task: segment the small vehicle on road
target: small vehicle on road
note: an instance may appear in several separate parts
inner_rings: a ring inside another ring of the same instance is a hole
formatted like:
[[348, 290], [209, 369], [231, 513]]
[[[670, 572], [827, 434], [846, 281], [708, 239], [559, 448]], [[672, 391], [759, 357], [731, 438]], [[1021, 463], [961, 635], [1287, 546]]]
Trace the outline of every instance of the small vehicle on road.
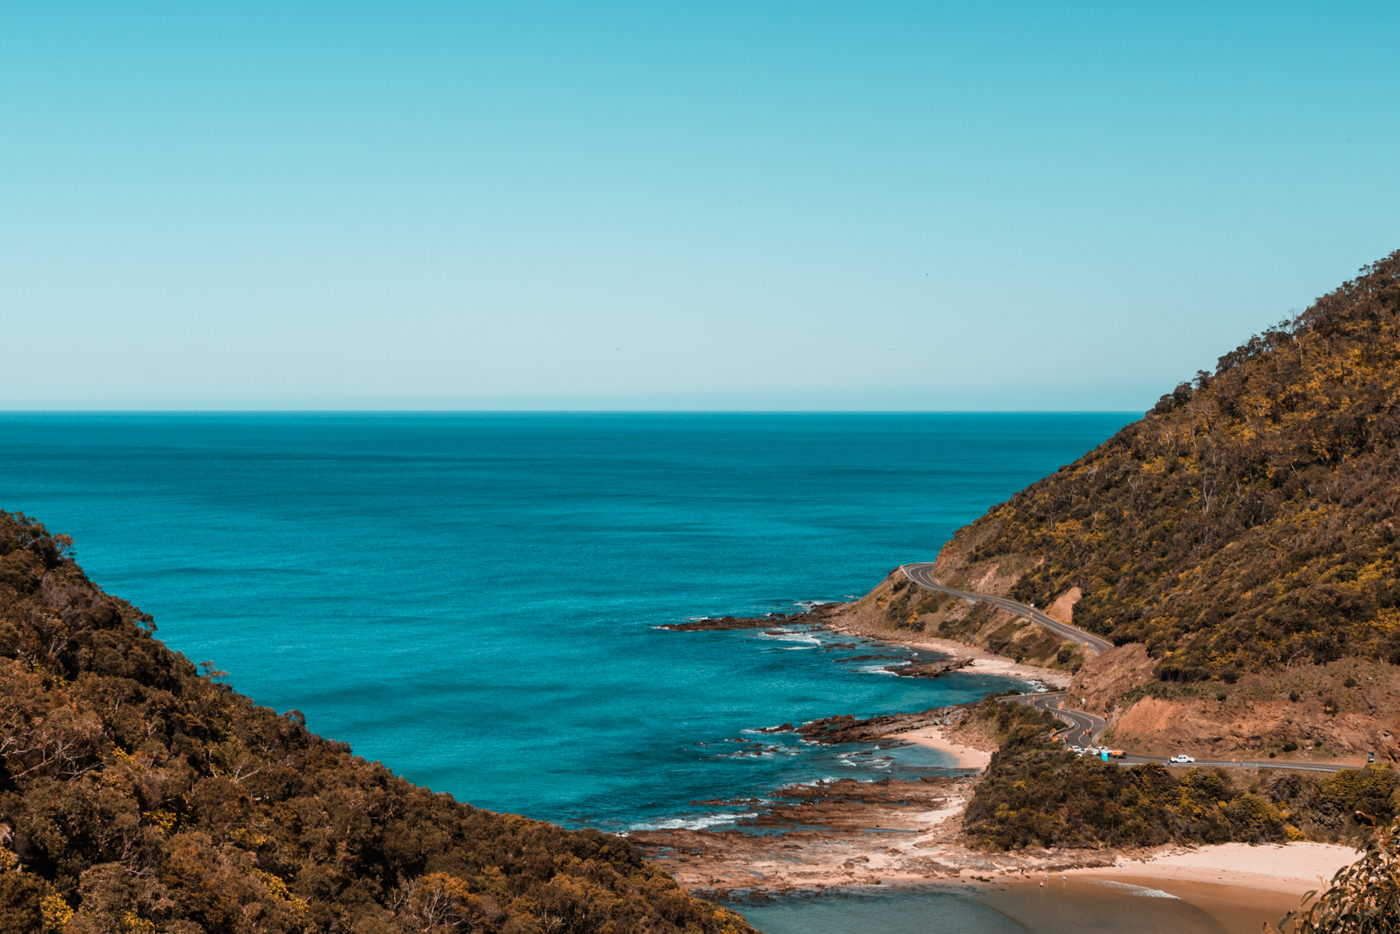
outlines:
[[1191, 756], [1184, 754], [1178, 754], [1173, 756], [1169, 760], [1169, 762], [1175, 764], [1185, 764], [1195, 762], [1195, 759]]

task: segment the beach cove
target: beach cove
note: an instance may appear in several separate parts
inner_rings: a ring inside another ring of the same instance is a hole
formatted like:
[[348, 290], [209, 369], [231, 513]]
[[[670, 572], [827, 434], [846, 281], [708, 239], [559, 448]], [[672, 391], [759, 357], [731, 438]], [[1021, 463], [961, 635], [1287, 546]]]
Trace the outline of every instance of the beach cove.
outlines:
[[[981, 913], [990, 909], [1013, 930], [1082, 930], [1085, 923], [1123, 931], [1256, 931], [1302, 905], [1306, 896], [1324, 889], [1332, 875], [1361, 855], [1350, 846], [1309, 842], [1156, 847], [1128, 850], [1063, 848], [998, 852], [976, 849], [963, 835], [962, 819], [978, 775], [988, 764], [995, 740], [968, 745], [969, 736], [955, 729], [966, 709], [946, 708], [866, 719], [837, 716], [794, 727], [807, 741], [890, 750], [911, 746], [937, 750], [957, 776], [902, 780], [818, 782], [784, 789], [753, 807], [736, 827], [720, 832], [679, 828], [634, 836], [648, 854], [691, 891], [719, 900], [730, 899], [758, 925], [771, 932], [840, 930], [849, 918], [852, 898], [861, 902], [862, 919], [876, 918], [898, 931], [906, 922], [923, 931], [933, 916], [951, 930], [970, 924], [991, 931]], [[926, 677], [946, 677], [943, 671], [996, 673], [1020, 679], [1029, 689], [1064, 689], [1070, 680], [1065, 672], [1028, 665], [961, 642], [893, 632], [894, 644], [950, 661], [893, 668]], [[805, 627], [814, 632], [870, 639], [886, 634], [841, 606], [823, 605], [781, 621], [770, 618], [699, 621], [669, 628], [680, 630], [767, 628], [770, 633]]]
[[[234, 688], [277, 710], [301, 710], [311, 728], [419, 783], [482, 807], [635, 835], [659, 828], [731, 827], [777, 789], [828, 780], [920, 782], [932, 797], [914, 808], [935, 834], [948, 834], [959, 781], [979, 766], [978, 752], [940, 747], [936, 729], [897, 749], [817, 747], [765, 729], [841, 714], [869, 716], [969, 702], [1039, 677], [989, 657], [939, 679], [894, 678], [888, 667], [968, 650], [947, 645], [899, 646], [838, 632], [764, 629], [686, 636], [658, 628], [704, 614], [788, 615], [801, 597], [843, 601], [866, 591], [899, 561], [929, 558], [958, 525], [1106, 437], [1128, 416], [197, 416], [5, 416], [9, 455], [0, 465], [8, 504], [79, 540], [78, 557], [92, 578], [154, 616], [160, 637], [194, 661], [212, 660]], [[875, 908], [879, 903], [837, 891], [790, 904]], [[850, 877], [842, 886], [876, 878], [852, 849]], [[975, 867], [944, 880], [982, 892]], [[882, 834], [906, 850], [917, 833]]]
[[892, 934], [912, 934], [934, 930], [1053, 934], [1075, 934], [1090, 929], [1141, 934], [1257, 934], [1265, 922], [1276, 924], [1335, 871], [1356, 857], [1350, 848], [1323, 844], [1297, 843], [1282, 845], [1225, 844], [1184, 851], [1168, 850], [1113, 866], [1050, 874], [973, 879], [939, 885], [868, 886], [760, 903], [736, 902], [732, 905], [767, 934], [832, 934], [868, 923]]

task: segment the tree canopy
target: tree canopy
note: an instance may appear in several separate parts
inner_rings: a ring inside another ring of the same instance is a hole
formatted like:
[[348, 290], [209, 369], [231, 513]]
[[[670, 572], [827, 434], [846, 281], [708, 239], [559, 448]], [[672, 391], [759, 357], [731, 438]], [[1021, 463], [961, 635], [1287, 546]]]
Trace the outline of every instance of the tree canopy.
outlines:
[[74, 934], [326, 931], [384, 934], [403, 932], [671, 932], [735, 934], [752, 930], [738, 915], [689, 896], [623, 840], [594, 831], [566, 831], [542, 822], [482, 811], [402, 781], [385, 769], [307, 731], [299, 714], [277, 715], [205, 676], [153, 637], [151, 618], [92, 584], [67, 554], [69, 542], [23, 516], [0, 512], [0, 929]]
[[1227, 679], [1248, 672], [1355, 656], [1400, 663], [1400, 338], [1400, 255], [1399, 251], [1376, 263], [1290, 321], [1264, 331], [1161, 398], [1152, 411], [1088, 454], [1026, 489], [958, 533], [947, 552], [969, 567], [992, 562], [1023, 569], [1012, 595], [1044, 606], [1075, 585], [1084, 592], [1074, 611], [1076, 624], [1117, 642], [1145, 642], [1163, 679]]

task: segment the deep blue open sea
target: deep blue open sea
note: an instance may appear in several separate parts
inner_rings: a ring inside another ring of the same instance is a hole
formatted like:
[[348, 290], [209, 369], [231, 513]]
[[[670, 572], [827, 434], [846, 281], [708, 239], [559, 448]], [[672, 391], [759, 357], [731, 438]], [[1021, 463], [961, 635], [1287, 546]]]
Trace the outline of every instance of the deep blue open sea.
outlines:
[[764, 794], [787, 782], [916, 773], [945, 766], [935, 752], [823, 750], [755, 730], [840, 713], [865, 715], [973, 700], [1008, 683], [958, 674], [935, 680], [897, 678], [819, 635], [758, 632], [672, 633], [656, 627], [700, 616], [791, 612], [804, 601], [839, 600], [866, 592], [899, 563], [931, 559], [955, 530], [1024, 486], [1077, 458], [1136, 416], [1120, 414], [0, 414], [0, 509], [23, 512], [76, 539], [76, 556], [93, 580], [155, 616], [159, 637], [196, 662], [211, 660], [235, 689], [278, 711], [300, 709], [310, 727], [413, 781], [483, 807], [611, 830], [672, 824], [723, 825], [732, 809], [698, 802]]

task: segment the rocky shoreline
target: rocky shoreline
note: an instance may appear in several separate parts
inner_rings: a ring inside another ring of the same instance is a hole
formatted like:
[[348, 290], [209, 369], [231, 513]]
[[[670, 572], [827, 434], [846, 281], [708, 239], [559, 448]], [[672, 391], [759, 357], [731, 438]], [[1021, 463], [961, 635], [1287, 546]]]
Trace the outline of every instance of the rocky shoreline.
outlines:
[[[859, 719], [849, 715], [832, 716], [797, 725], [783, 724], [765, 732], [798, 732], [806, 742], [824, 744], [931, 745], [949, 754], [964, 773], [902, 781], [888, 778], [869, 783], [852, 779], [782, 787], [763, 800], [706, 802], [730, 813], [746, 813], [738, 828], [724, 830], [670, 829], [631, 832], [628, 836], [652, 862], [674, 876], [690, 891], [729, 898], [809, 892], [844, 886], [978, 879], [1110, 864], [1113, 856], [1102, 852], [985, 853], [970, 848], [962, 837], [962, 815], [988, 753], [949, 741], [948, 734], [964, 719], [967, 707], [960, 705]], [[843, 624], [849, 604], [832, 603], [785, 615], [704, 618], [659, 627], [674, 632], [814, 629], [851, 634], [941, 654], [943, 658], [913, 661], [902, 655], [871, 655], [858, 658], [890, 661], [887, 671], [905, 677], [937, 678], [954, 671], [988, 671], [988, 661], [996, 662], [996, 672], [1043, 681], [1044, 670], [1025, 668], [967, 645], [892, 640], [885, 634], [849, 631]]]
[[[729, 812], [748, 813], [739, 828], [724, 830], [668, 829], [630, 833], [629, 839], [640, 847], [649, 860], [671, 874], [689, 891], [713, 897], [767, 897], [851, 886], [925, 883], [933, 881], [986, 881], [1075, 868], [1112, 865], [1116, 855], [1103, 851], [1046, 851], [1016, 854], [983, 852], [968, 846], [962, 835], [962, 816], [986, 756], [964, 773], [910, 780], [884, 779], [869, 783], [853, 779], [786, 786], [764, 800], [709, 802]], [[955, 750], [946, 737], [966, 716], [967, 707], [961, 705], [861, 719], [837, 715], [793, 727], [788, 724], [773, 729], [793, 729], [810, 742], [826, 744], [902, 744], [916, 740]]]
[[861, 624], [851, 616], [849, 603], [825, 603], [797, 613], [767, 615], [760, 617], [709, 617], [662, 625], [656, 628], [674, 632], [705, 632], [761, 629], [775, 632], [805, 628], [845, 634], [945, 656], [936, 660], [910, 663], [898, 656], [867, 656], [851, 660], [890, 658], [889, 672], [904, 677], [936, 678], [953, 671], [1004, 675], [1044, 684], [1059, 689], [1068, 687], [1070, 676], [1064, 671], [1020, 663], [969, 644], [917, 634], [872, 628]]
[[805, 740], [826, 745], [853, 743], [872, 743], [915, 730], [937, 727], [944, 728], [956, 725], [962, 718], [965, 709], [961, 705], [931, 709], [915, 713], [900, 713], [859, 719], [851, 715], [839, 715], [811, 721], [794, 728]]
[[792, 786], [781, 790], [741, 829], [718, 831], [682, 829], [634, 832], [630, 836], [651, 862], [675, 877], [686, 890], [708, 897], [760, 897], [803, 893], [859, 885], [915, 884], [936, 881], [985, 881], [1074, 868], [1112, 866], [1117, 855], [1107, 851], [1045, 851], [1012, 854], [976, 851], [962, 840], [962, 814], [976, 781], [975, 775], [905, 781], [886, 779], [869, 784], [850, 779], [829, 783]]
[[[976, 849], [963, 833], [963, 815], [988, 758], [988, 739], [957, 732], [968, 708], [962, 705], [859, 719], [848, 714], [768, 728], [765, 732], [797, 732], [807, 742], [826, 744], [931, 745], [953, 756], [961, 773], [919, 779], [864, 782], [853, 779], [786, 786], [762, 800], [706, 802], [728, 812], [748, 815], [729, 830], [664, 829], [630, 833], [629, 837], [651, 861], [694, 894], [731, 901], [756, 900], [870, 886], [1032, 884], [1058, 875], [1168, 888], [1186, 901], [1200, 901], [1200, 892], [1215, 887], [1232, 899], [1269, 896], [1286, 908], [1355, 857], [1350, 848], [1306, 843], [1277, 846], [1260, 868], [1242, 869], [1238, 843], [1193, 849], [1171, 846], [1139, 850], [1082, 849], [991, 851]], [[763, 629], [784, 633], [800, 627], [842, 632], [951, 656], [934, 662], [892, 664], [887, 670], [936, 677], [955, 670], [1003, 674], [1062, 687], [1069, 680], [1063, 672], [1028, 666], [962, 643], [874, 631], [843, 614], [849, 604], [828, 604], [788, 616], [706, 619], [665, 627], [676, 631]], [[1249, 847], [1251, 858], [1264, 848]]]
[[840, 615], [847, 605], [843, 603], [824, 603], [812, 605], [809, 609], [794, 614], [773, 614], [760, 617], [704, 617], [679, 623], [664, 624], [656, 627], [663, 630], [678, 632], [722, 631], [751, 629], [759, 629], [797, 625], [820, 625]]

